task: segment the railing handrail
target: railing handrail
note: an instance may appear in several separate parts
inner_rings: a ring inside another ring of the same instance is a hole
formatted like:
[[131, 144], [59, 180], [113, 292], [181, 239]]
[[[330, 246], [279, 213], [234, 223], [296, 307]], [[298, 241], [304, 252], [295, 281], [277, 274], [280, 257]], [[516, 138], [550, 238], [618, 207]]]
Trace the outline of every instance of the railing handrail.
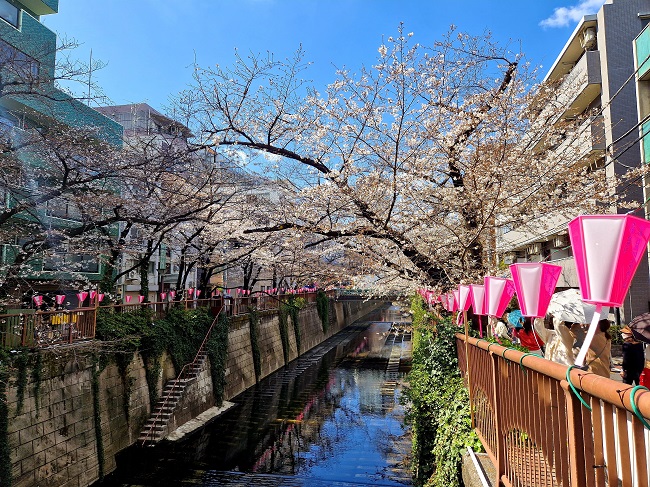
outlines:
[[172, 387], [163, 398], [163, 402], [160, 409], [156, 415], [143, 440], [142, 441], [142, 446], [150, 438], [155, 427], [165, 407], [180, 381], [183, 377], [187, 369], [195, 365], [198, 361], [203, 352], [205, 345], [207, 342], [214, 327], [217, 323], [224, 307], [221, 307], [217, 313], [204, 338], [192, 362], [184, 365], [175, 380]]
[[[616, 406], [623, 407], [633, 413], [630, 396], [633, 386], [621, 383], [574, 367], [570, 372], [571, 381], [575, 388], [585, 392], [592, 396]], [[550, 361], [534, 355], [527, 355], [523, 352], [481, 339], [467, 337], [468, 344], [475, 346], [486, 351], [492, 351], [505, 359], [519, 364], [524, 367], [560, 381], [565, 381], [568, 367], [562, 364]], [[646, 418], [650, 418], [650, 391], [641, 391], [634, 397], [636, 407]], [[455, 336], [461, 341], [465, 341], [465, 335], [460, 333]]]
[[583, 487], [621, 484], [630, 487], [647, 487], [650, 476], [649, 448], [650, 436], [646, 423], [650, 416], [650, 390], [629, 385], [579, 369], [554, 362], [482, 339], [472, 338], [460, 333], [455, 335], [459, 364], [467, 380], [472, 424], [495, 468], [495, 482], [501, 485], [532, 485], [548, 487]]

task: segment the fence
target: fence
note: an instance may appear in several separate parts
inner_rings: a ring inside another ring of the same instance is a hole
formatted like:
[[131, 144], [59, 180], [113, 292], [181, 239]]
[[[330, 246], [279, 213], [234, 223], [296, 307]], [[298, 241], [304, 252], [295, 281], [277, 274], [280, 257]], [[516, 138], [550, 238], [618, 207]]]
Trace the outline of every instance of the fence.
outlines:
[[485, 449], [496, 468], [496, 485], [514, 486], [603, 487], [608, 486], [647, 487], [650, 476], [649, 464], [650, 432], [644, 425], [650, 417], [650, 392], [559, 364], [479, 339], [457, 334], [458, 363], [469, 384], [473, 424]]
[[[172, 306], [182, 306], [189, 309], [205, 307], [215, 310], [222, 310], [228, 317], [248, 313], [249, 307], [255, 307], [259, 310], [270, 310], [277, 309], [280, 303], [292, 297], [303, 298], [307, 303], [316, 301], [316, 293], [303, 293], [272, 295], [262, 293], [250, 296], [240, 296], [228, 297], [221, 296], [205, 299], [186, 299], [174, 301], [114, 304], [96, 307], [82, 307], [70, 310], [38, 311], [31, 309], [22, 310], [18, 313], [0, 315], [0, 346], [9, 347], [41, 347], [95, 338], [96, 315], [99, 309], [114, 313], [128, 313], [147, 309], [151, 310], [154, 319], [159, 319], [165, 316]], [[327, 291], [328, 296], [333, 298], [334, 292]]]

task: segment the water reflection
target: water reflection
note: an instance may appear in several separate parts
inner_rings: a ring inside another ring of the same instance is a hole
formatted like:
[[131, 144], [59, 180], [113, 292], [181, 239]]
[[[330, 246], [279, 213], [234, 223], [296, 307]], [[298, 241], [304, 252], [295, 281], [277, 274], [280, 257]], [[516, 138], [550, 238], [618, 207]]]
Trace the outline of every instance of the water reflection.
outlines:
[[[136, 480], [140, 485], [171, 485], [175, 483], [207, 485], [229, 485], [227, 471], [290, 477], [298, 485], [333, 485], [337, 482], [361, 482], [376, 485], [404, 485], [409, 483], [410, 474], [403, 461], [411, 448], [402, 428], [403, 412], [398, 400], [399, 388], [385, 389], [386, 367], [394, 337], [390, 332], [392, 322], [402, 319], [398, 312], [384, 309], [383, 314], [375, 317], [384, 321], [347, 329], [235, 399], [237, 406], [200, 432], [182, 443], [154, 449], [157, 461], [145, 463], [158, 466], [144, 476], [136, 474], [124, 464], [129, 462], [124, 458], [117, 459], [120, 472], [114, 477], [115, 485], [129, 485]], [[240, 474], [233, 475], [233, 481], [242, 486]], [[165, 478], [165, 484], [156, 484], [156, 478]], [[137, 462], [141, 472], [143, 463]]]

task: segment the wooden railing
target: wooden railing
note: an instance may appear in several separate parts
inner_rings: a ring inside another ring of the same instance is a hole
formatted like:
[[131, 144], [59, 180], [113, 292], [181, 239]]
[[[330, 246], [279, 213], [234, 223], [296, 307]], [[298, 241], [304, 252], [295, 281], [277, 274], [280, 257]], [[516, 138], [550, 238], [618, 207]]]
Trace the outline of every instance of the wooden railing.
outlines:
[[574, 368], [567, 367], [535, 356], [459, 334], [456, 338], [459, 365], [469, 385], [473, 425], [497, 471], [494, 485], [519, 486], [603, 487], [608, 486], [647, 487], [650, 483], [650, 392], [642, 388], [636, 388]]
[[[250, 296], [216, 297], [204, 299], [186, 299], [174, 301], [113, 304], [96, 307], [82, 307], [74, 309], [63, 309], [48, 311], [39, 311], [27, 309], [9, 314], [0, 314], [0, 347], [42, 347], [94, 338], [98, 310], [114, 313], [129, 313], [147, 309], [151, 310], [154, 319], [162, 319], [173, 306], [180, 306], [190, 309], [205, 307], [212, 309], [214, 313], [220, 310], [227, 316], [242, 315], [248, 313], [249, 306], [262, 310], [271, 310], [278, 309], [280, 303], [286, 301], [291, 297], [302, 298], [309, 303], [316, 301], [316, 292], [288, 294], [270, 294], [262, 292]], [[334, 291], [328, 291], [328, 297], [334, 297]]]
[[12, 314], [0, 314], [0, 344], [5, 347], [40, 347], [94, 338], [97, 308], [92, 307], [70, 310], [42, 311], [27, 310], [23, 312]]

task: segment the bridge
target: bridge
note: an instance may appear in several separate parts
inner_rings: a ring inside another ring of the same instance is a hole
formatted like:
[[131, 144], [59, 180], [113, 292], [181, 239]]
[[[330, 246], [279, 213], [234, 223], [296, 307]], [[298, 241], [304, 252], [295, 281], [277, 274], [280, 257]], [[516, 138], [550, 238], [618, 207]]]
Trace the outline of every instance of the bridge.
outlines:
[[459, 364], [469, 387], [473, 425], [494, 467], [491, 485], [511, 487], [607, 487], [611, 486], [646, 487], [650, 484], [650, 423], [650, 392], [643, 388], [630, 386], [574, 368], [569, 367], [492, 343], [458, 334], [456, 340]]

